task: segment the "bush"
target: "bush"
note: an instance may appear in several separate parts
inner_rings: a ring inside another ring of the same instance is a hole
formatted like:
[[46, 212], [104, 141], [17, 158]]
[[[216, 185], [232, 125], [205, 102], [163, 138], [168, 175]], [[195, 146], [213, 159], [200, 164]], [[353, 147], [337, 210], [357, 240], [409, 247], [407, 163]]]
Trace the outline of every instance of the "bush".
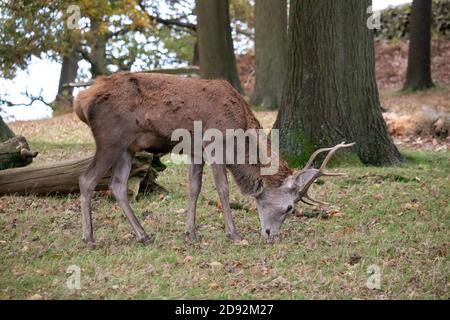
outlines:
[[[407, 4], [395, 7], [392, 7], [382, 10], [381, 15], [381, 29], [376, 31], [376, 37], [382, 39], [395, 40], [407, 38], [409, 35], [409, 20], [411, 12], [411, 4]], [[433, 0], [432, 11], [433, 16], [432, 27], [432, 35], [435, 37], [439, 37], [450, 38], [450, 0]]]

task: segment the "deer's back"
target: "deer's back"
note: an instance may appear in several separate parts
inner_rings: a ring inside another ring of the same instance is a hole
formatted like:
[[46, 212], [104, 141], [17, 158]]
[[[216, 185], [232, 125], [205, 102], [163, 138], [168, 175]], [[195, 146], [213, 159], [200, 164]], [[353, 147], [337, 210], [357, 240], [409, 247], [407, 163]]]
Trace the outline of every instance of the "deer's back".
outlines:
[[248, 129], [260, 126], [245, 101], [240, 95], [226, 80], [203, 80], [160, 74], [121, 72], [105, 77], [99, 77], [91, 87], [79, 93], [74, 103], [74, 109], [81, 120], [92, 126], [105, 119], [119, 118], [123, 121], [133, 122], [142, 127], [148, 125], [155, 126], [164, 131], [170, 131], [182, 127], [189, 129], [194, 121], [202, 121], [205, 127], [212, 127], [220, 129], [235, 128]]

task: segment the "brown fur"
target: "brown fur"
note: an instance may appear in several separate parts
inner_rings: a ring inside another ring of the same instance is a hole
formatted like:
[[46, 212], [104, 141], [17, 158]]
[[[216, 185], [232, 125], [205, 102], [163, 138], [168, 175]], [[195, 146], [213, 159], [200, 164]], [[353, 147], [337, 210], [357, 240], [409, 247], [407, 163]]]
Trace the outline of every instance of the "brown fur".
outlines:
[[[175, 129], [183, 128], [193, 132], [193, 121], [202, 121], [204, 130], [215, 127], [223, 132], [227, 129], [260, 129], [260, 125], [246, 102], [234, 88], [227, 82], [223, 80], [202, 80], [159, 74], [120, 72], [110, 76], [99, 77], [91, 87], [79, 93], [74, 102], [74, 110], [80, 119], [91, 127], [98, 148], [113, 148], [118, 143], [117, 139], [125, 141], [130, 151], [146, 150], [159, 153], [169, 153], [177, 142], [171, 141], [171, 134]], [[270, 187], [277, 187], [281, 185], [286, 177], [293, 173], [281, 159], [278, 174], [270, 176], [260, 176], [261, 165], [231, 165], [227, 166], [243, 192], [250, 193], [257, 188], [261, 182]]]

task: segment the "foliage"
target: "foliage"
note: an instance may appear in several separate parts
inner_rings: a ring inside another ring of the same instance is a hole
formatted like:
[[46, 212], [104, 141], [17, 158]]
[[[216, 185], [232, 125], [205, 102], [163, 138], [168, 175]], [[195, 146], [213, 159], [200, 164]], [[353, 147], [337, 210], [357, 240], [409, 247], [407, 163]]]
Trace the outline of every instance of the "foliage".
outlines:
[[[376, 33], [377, 37], [384, 39], [401, 39], [407, 37], [409, 34], [408, 27], [409, 29], [409, 19], [411, 12], [411, 5], [409, 4], [393, 7], [389, 7], [381, 11], [381, 30], [377, 30]], [[433, 0], [432, 7], [432, 14], [433, 18], [432, 27], [432, 34], [436, 37], [441, 37], [450, 38], [450, 0]]]
[[[141, 68], [152, 68], [159, 67], [162, 63], [177, 59], [183, 61], [189, 60], [187, 56], [193, 49], [185, 48], [193, 43], [191, 32], [180, 27], [175, 31], [171, 29], [171, 23], [161, 23], [156, 20], [161, 14], [155, 1], [144, 1], [128, 0], [124, 1], [102, 0], [89, 1], [85, 0], [61, 0], [53, 1], [39, 0], [30, 2], [26, 1], [12, 1], [0, 0], [0, 27], [3, 31], [0, 37], [0, 67], [4, 77], [12, 78], [17, 70], [26, 68], [32, 56], [47, 56], [54, 60], [60, 61], [62, 56], [69, 52], [72, 47], [77, 47], [83, 58], [92, 64], [96, 63], [99, 58], [96, 49], [102, 50], [109, 72], [121, 69], [129, 69], [136, 63]], [[67, 27], [67, 20], [71, 13], [67, 12], [68, 5], [79, 5], [81, 14], [80, 29], [71, 29]], [[176, 6], [183, 1], [168, 1], [169, 13], [177, 12], [170, 9], [183, 10]], [[180, 39], [180, 43], [174, 44], [175, 38]], [[190, 15], [183, 13], [184, 20]], [[164, 48], [166, 40], [169, 48]], [[99, 48], [104, 41], [104, 48]], [[185, 8], [186, 13], [190, 9]]]
[[22, 0], [14, 1], [0, 0], [0, 28], [2, 31], [0, 34], [0, 67], [3, 77], [12, 78], [17, 68], [26, 69], [32, 55], [40, 57], [43, 53], [52, 54], [59, 51], [60, 45], [58, 39], [63, 38], [64, 31], [60, 23], [61, 16], [56, 2], [42, 1], [26, 1]]

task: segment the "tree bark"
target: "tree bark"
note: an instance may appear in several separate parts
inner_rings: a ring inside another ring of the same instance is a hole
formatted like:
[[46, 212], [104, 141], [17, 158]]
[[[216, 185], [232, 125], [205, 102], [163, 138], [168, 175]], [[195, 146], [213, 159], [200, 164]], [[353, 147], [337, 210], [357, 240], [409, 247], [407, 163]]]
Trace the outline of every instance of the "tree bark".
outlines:
[[22, 167], [30, 164], [32, 160], [37, 154], [37, 152], [30, 152], [28, 144], [26, 140], [23, 136], [16, 136], [12, 130], [6, 124], [0, 116], [0, 170], [2, 170], [17, 167]]
[[102, 29], [103, 22], [93, 19], [91, 26], [91, 50], [89, 62], [91, 63], [91, 70], [92, 78], [95, 78], [99, 76], [108, 74], [106, 53], [107, 35]]
[[60, 73], [58, 88], [58, 96], [63, 95], [61, 94], [66, 94], [71, 96], [73, 89], [64, 87], [64, 84], [70, 83], [75, 81], [76, 79], [78, 68], [78, 63], [80, 59], [77, 49], [73, 49], [69, 54], [63, 57], [62, 65]]
[[255, 91], [252, 99], [254, 104], [263, 106], [272, 109], [279, 107], [281, 99], [285, 74], [287, 43], [287, 5], [286, 0], [255, 0], [255, 50], [256, 68], [255, 75], [256, 79], [255, 86]]
[[78, 68], [78, 63], [80, 59], [80, 56], [77, 48], [73, 48], [70, 53], [64, 56], [63, 57], [58, 87], [58, 92], [55, 101], [55, 109], [70, 109], [72, 105], [73, 97], [73, 88], [64, 84], [73, 83], [76, 79]]
[[432, 0], [413, 0], [412, 7], [412, 11], [410, 19], [410, 38], [407, 70], [406, 79], [403, 90], [409, 90], [414, 91], [427, 89], [432, 87], [433, 85], [431, 74], [431, 40]]
[[14, 133], [7, 125], [3, 120], [1, 116], [0, 117], [0, 142], [2, 142], [14, 137], [15, 135]]
[[[60, 194], [75, 193], [79, 192], [79, 176], [86, 171], [87, 168], [92, 161], [92, 156], [84, 159], [65, 161], [32, 167], [11, 169], [0, 172], [0, 195], [7, 194]], [[134, 159], [128, 185], [131, 194], [135, 195], [140, 191], [150, 191], [158, 187], [155, 182], [157, 171], [164, 170], [153, 166], [153, 154], [145, 153], [139, 153]], [[107, 173], [100, 181], [95, 190], [108, 190], [108, 186], [110, 178], [110, 173]]]
[[375, 165], [390, 165], [399, 163], [401, 157], [388, 133], [386, 125], [382, 117], [375, 77], [373, 33], [367, 26], [367, 7], [371, 4], [371, 0], [351, 0], [343, 1], [325, 0], [318, 2], [314, 0], [292, 1], [290, 8], [288, 63], [282, 102], [275, 125], [280, 131], [280, 151], [293, 166], [303, 164], [314, 149], [333, 145], [343, 141], [356, 142], [354, 150], [364, 163]]
[[229, 81], [238, 91], [242, 93], [242, 88], [238, 77], [231, 33], [229, 10], [229, 0], [196, 0], [197, 21], [197, 29], [199, 56], [200, 61], [201, 77], [207, 79], [224, 79]]
[[23, 136], [14, 136], [14, 137], [0, 143], [0, 170], [10, 169], [8, 168], [22, 167], [26, 166], [32, 163], [32, 159], [37, 156], [37, 152], [30, 152], [28, 144], [26, 140]]

